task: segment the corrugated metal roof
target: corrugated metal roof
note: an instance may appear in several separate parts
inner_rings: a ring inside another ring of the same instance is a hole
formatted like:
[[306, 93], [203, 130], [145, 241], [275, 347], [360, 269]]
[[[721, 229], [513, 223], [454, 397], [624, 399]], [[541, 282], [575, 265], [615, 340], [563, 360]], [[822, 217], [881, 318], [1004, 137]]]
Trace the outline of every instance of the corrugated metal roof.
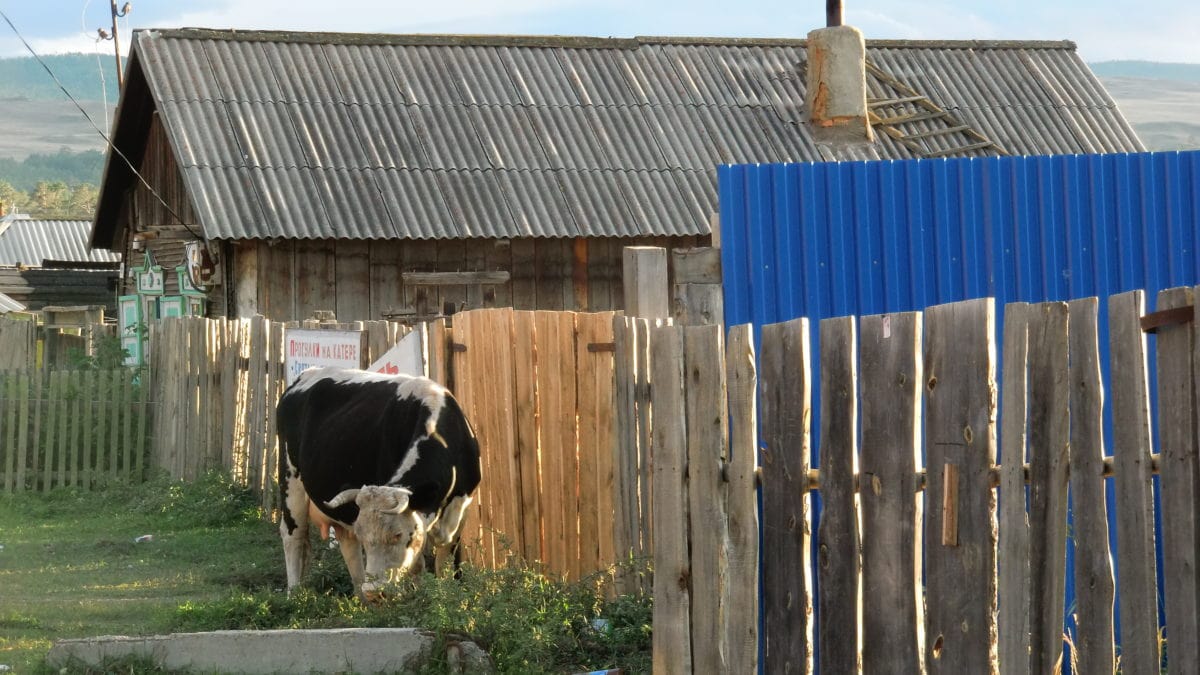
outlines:
[[[206, 236], [213, 238], [414, 238], [683, 235], [706, 234], [716, 201], [715, 166], [724, 163], [910, 158], [919, 153], [881, 132], [873, 144], [842, 145], [816, 142], [804, 116], [806, 41], [660, 38], [631, 39], [285, 33], [183, 29], [136, 31], [133, 62], [141, 67], [176, 151]], [[955, 115], [1012, 154], [1136, 151], [1143, 147], [1070, 42], [962, 42], [868, 41], [868, 58], [886, 73]], [[926, 152], [956, 151], [967, 143], [957, 136], [932, 136], [923, 142]], [[869, 97], [896, 97], [891, 84], [868, 77]], [[909, 126], [908, 133], [936, 128], [928, 121]], [[968, 154], [995, 154], [991, 147]]]
[[46, 260], [69, 262], [89, 262], [108, 263], [121, 261], [119, 254], [101, 249], [89, 250], [87, 244], [91, 223], [87, 221], [69, 220], [38, 220], [21, 217], [7, 216], [0, 219], [0, 265], [23, 265], [29, 267], [41, 267]]
[[2, 293], [0, 293], [0, 314], [3, 314], [11, 312], [20, 312], [26, 309], [25, 305], [17, 301]]

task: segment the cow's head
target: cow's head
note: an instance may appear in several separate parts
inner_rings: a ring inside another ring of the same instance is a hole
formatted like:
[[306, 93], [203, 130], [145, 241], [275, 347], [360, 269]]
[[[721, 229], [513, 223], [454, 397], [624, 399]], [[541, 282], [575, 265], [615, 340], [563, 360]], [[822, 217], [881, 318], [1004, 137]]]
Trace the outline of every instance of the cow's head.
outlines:
[[356, 589], [369, 600], [378, 598], [384, 584], [397, 579], [402, 575], [421, 571], [422, 552], [427, 526], [420, 514], [409, 508], [410, 490], [391, 486], [363, 486], [362, 488], [343, 491], [327, 502], [329, 507], [335, 508], [353, 501], [358, 506], [358, 515], [352, 526], [354, 535], [362, 545], [365, 555], [364, 567], [365, 579], [361, 589]]

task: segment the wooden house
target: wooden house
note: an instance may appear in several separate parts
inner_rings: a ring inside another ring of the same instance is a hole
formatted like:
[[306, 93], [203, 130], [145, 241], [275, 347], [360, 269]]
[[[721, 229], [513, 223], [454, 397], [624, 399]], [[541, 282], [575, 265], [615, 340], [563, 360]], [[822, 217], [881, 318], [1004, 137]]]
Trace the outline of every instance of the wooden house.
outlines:
[[[1144, 147], [1070, 42], [868, 41], [856, 75], [863, 103], [858, 134], [833, 134], [807, 97], [828, 58], [810, 68], [810, 40], [384, 35], [180, 29], [135, 31], [115, 127], [116, 152], [108, 157], [90, 243], [125, 254], [133, 269], [147, 250], [162, 269], [168, 296], [189, 279], [205, 297], [204, 311], [219, 316], [262, 314], [276, 320], [305, 319], [318, 310], [333, 310], [340, 321], [425, 316], [480, 306], [592, 310], [622, 307], [621, 250], [636, 243], [680, 247], [708, 244], [717, 208], [715, 166], [723, 163], [1139, 151]], [[122, 281], [126, 290], [136, 285], [131, 271]]]
[[[87, 221], [44, 220], [11, 214], [0, 219], [0, 293], [25, 310], [36, 312], [48, 306], [99, 306], [111, 312], [115, 310], [117, 281], [119, 277], [120, 255], [111, 251], [89, 249], [87, 245], [91, 226]], [[7, 311], [20, 311], [10, 307]]]

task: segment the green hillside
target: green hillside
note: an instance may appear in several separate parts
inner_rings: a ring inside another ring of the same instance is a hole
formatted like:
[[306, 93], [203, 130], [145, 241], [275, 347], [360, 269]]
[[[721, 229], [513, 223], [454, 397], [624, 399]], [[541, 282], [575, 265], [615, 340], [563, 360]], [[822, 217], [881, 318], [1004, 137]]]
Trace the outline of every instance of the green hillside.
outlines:
[[[101, 86], [101, 67], [109, 101], [115, 103], [118, 93], [116, 78], [115, 62], [112, 55], [100, 55], [98, 64], [96, 54], [64, 54], [43, 56], [46, 63], [72, 95], [79, 99], [98, 100], [104, 98]], [[61, 100], [65, 97], [42, 66], [33, 57], [0, 58], [0, 104], [7, 100]]]
[[1124, 61], [1111, 61], [1092, 63], [1088, 64], [1094, 73], [1100, 78], [1119, 77], [1164, 80], [1170, 80], [1182, 82], [1200, 82], [1200, 64], [1154, 62], [1146, 61], [1128, 60]]

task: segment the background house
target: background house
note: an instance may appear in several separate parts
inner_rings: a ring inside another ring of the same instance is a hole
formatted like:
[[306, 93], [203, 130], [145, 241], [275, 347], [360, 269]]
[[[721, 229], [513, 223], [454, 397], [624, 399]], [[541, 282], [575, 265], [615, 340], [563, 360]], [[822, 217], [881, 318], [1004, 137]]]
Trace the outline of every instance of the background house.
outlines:
[[48, 306], [102, 306], [110, 313], [115, 312], [116, 288], [119, 275], [120, 254], [111, 251], [89, 249], [88, 242], [91, 223], [84, 221], [35, 220], [16, 214], [0, 218], [0, 293], [31, 311], [39, 311]]
[[[127, 253], [149, 250], [163, 270], [167, 296], [178, 292], [178, 279], [197, 281], [211, 315], [263, 314], [275, 320], [306, 318], [316, 310], [334, 310], [341, 321], [428, 315], [469, 306], [600, 310], [621, 308], [621, 249], [645, 243], [675, 247], [707, 244], [717, 209], [715, 166], [724, 163], [1140, 151], [1143, 146], [1070, 42], [868, 41], [853, 73], [828, 71], [843, 59], [812, 58], [811, 54], [842, 47], [797, 40], [388, 35], [182, 30], [136, 31], [113, 142], [146, 179], [141, 183], [121, 158], [109, 153], [91, 245]], [[862, 105], [848, 125], [836, 105], [847, 88]]]

